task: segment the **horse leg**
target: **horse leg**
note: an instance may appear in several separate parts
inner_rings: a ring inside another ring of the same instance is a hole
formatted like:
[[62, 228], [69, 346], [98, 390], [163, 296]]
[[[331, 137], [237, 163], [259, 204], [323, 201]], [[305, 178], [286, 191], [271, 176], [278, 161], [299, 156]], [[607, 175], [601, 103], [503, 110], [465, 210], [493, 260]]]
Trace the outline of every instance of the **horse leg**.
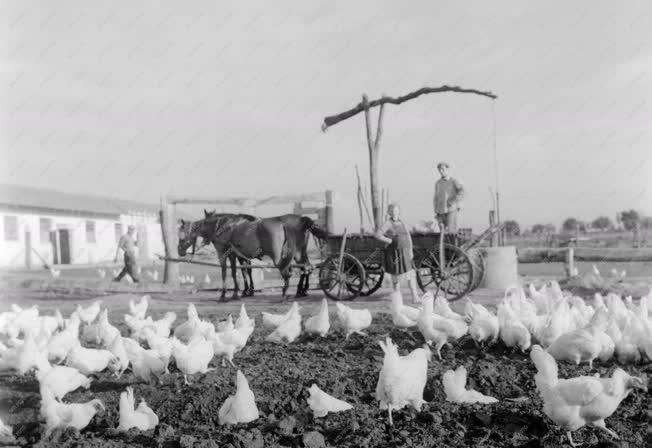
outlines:
[[239, 286], [237, 278], [237, 260], [235, 254], [230, 253], [229, 256], [231, 267], [232, 276], [234, 284], [234, 289], [232, 297], [233, 299], [237, 299], [238, 297]]
[[245, 297], [249, 296], [249, 282], [247, 276], [246, 262], [242, 259], [240, 257], [236, 257], [237, 260], [240, 264], [240, 270], [242, 275], [243, 281], [243, 290], [241, 296], [241, 297]]
[[228, 257], [224, 256], [223, 258], [218, 255], [218, 260], [220, 260], [222, 277], [222, 292], [220, 297], [221, 299], [225, 299], [227, 290], [226, 285], [227, 266], [226, 262]]
[[252, 271], [253, 273], [252, 264], [250, 260], [246, 260], [247, 270], [246, 268], [247, 275], [249, 279], [249, 288], [248, 295], [253, 297], [255, 292], [255, 288], [253, 278]]

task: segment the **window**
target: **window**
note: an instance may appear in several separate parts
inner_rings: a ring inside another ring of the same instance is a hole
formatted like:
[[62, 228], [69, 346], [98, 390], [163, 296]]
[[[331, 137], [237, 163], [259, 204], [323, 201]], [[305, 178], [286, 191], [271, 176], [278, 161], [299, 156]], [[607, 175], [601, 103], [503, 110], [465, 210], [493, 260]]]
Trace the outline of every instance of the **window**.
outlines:
[[50, 242], [50, 233], [52, 226], [52, 220], [49, 218], [40, 218], [39, 223], [40, 237], [40, 243], [42, 244]]
[[122, 224], [120, 223], [115, 223], [114, 225], [115, 235], [115, 240], [117, 244], [119, 242], [122, 235]]
[[4, 241], [19, 241], [18, 234], [18, 222], [16, 216], [4, 216]]
[[95, 229], [95, 222], [93, 221], [86, 221], [86, 242], [89, 243], [94, 243], [96, 242]]

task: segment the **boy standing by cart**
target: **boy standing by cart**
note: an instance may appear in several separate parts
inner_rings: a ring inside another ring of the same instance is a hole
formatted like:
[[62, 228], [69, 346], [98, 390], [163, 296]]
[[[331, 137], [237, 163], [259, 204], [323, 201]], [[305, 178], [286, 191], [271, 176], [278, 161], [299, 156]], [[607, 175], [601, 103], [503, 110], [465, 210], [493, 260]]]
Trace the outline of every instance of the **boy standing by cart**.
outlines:
[[441, 177], [435, 184], [435, 192], [433, 201], [435, 218], [439, 225], [440, 231], [445, 229], [446, 233], [457, 233], [457, 214], [461, 207], [460, 203], [464, 197], [465, 191], [461, 183], [449, 175], [450, 168], [447, 162], [441, 162], [436, 165]]

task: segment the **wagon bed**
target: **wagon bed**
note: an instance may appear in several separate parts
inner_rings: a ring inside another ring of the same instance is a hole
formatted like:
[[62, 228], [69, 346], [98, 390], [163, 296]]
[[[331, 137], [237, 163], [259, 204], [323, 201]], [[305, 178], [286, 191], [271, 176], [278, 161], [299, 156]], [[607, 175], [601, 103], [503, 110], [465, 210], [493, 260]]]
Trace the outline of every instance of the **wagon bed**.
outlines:
[[[479, 285], [484, 273], [484, 266], [481, 254], [476, 246], [484, 239], [500, 228], [490, 228], [481, 235], [473, 239], [454, 234], [445, 234], [443, 240], [443, 259], [440, 255], [440, 232], [412, 232], [415, 270], [419, 286], [424, 292], [429, 290], [453, 300], [462, 297]], [[345, 235], [330, 235], [322, 246], [322, 254], [325, 261], [320, 266], [319, 279], [321, 288], [328, 297], [337, 300], [351, 300], [360, 295], [365, 296], [372, 294], [382, 286], [384, 276], [383, 261], [385, 244], [369, 234], [349, 234]], [[344, 253], [339, 261], [344, 238]]]

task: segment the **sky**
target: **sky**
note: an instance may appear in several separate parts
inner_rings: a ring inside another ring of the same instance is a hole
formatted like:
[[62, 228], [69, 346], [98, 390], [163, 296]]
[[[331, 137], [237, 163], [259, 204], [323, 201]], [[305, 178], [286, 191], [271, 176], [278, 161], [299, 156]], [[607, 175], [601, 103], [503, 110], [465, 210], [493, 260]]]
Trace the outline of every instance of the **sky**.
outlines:
[[[399, 96], [425, 86], [453, 85], [495, 92], [497, 100], [469, 94], [431, 94], [385, 110], [379, 167], [380, 183], [400, 205], [407, 223], [433, 218], [432, 202], [437, 162], [445, 160], [468, 192], [458, 223], [479, 232], [486, 228], [496, 186], [500, 193], [502, 219], [516, 219], [523, 227], [539, 223], [559, 224], [568, 216], [586, 220], [632, 208], [652, 217], [652, 38], [652, 3], [592, 1], [409, 2], [377, 1], [244, 2], [3, 1], [0, 13], [5, 20], [0, 36], [2, 87], [0, 111], [0, 182], [158, 203], [167, 194], [223, 197], [335, 191], [335, 230], [358, 229], [355, 164], [368, 184], [368, 156], [363, 114], [321, 131], [323, 118], [356, 106], [364, 92], [373, 99], [382, 95]], [[292, 212], [289, 207], [268, 212]]]

